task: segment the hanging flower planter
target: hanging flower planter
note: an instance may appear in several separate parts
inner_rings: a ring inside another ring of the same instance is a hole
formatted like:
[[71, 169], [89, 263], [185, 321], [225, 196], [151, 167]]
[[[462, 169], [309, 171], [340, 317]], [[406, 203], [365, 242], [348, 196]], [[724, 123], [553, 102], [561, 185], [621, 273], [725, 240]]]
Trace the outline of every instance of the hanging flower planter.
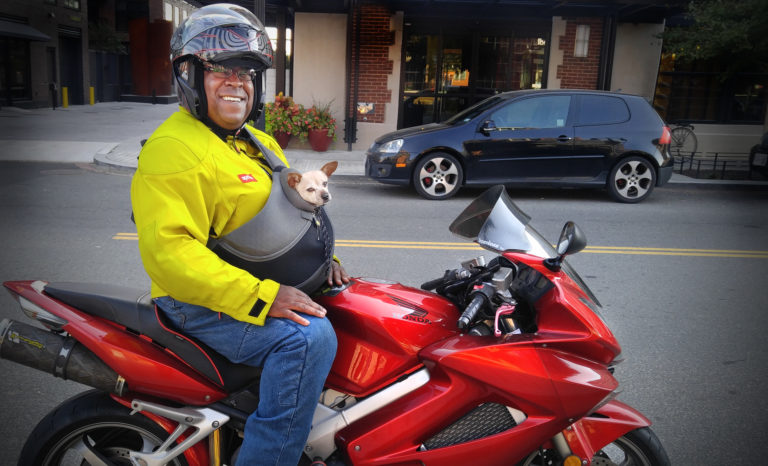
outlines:
[[331, 136], [329, 129], [308, 129], [308, 139], [310, 145], [314, 151], [323, 152], [327, 151], [330, 145], [333, 140], [333, 136]]

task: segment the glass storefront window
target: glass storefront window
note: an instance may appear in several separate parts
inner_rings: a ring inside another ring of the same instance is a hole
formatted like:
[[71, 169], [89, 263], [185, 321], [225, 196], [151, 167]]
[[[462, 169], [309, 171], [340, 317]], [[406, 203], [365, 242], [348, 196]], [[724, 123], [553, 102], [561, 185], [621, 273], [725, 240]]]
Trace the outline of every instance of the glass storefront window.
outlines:
[[689, 122], [712, 123], [743, 123], [760, 124], [764, 120], [768, 103], [768, 75], [756, 73], [740, 73], [727, 77], [715, 70], [725, 68], [714, 63], [704, 63], [684, 64], [676, 63], [672, 55], [664, 54], [661, 61], [654, 101], [654, 107], [665, 120], [671, 123]]
[[538, 37], [515, 37], [511, 34], [503, 35], [489, 35], [476, 32], [463, 35], [447, 34], [424, 34], [415, 29], [413, 33], [406, 33], [401, 119], [400, 128], [443, 121], [474, 104], [496, 93], [521, 89], [537, 89], [542, 87], [544, 76], [546, 41]]
[[29, 42], [25, 40], [12, 38], [0, 37], [0, 99], [8, 103], [14, 101], [31, 99], [30, 70], [30, 61]]
[[480, 40], [480, 65], [478, 80], [478, 91], [484, 90], [489, 94], [511, 90], [526, 89], [541, 89], [544, 72], [544, 58], [546, 42], [543, 38], [515, 38], [500, 36], [483, 36]]

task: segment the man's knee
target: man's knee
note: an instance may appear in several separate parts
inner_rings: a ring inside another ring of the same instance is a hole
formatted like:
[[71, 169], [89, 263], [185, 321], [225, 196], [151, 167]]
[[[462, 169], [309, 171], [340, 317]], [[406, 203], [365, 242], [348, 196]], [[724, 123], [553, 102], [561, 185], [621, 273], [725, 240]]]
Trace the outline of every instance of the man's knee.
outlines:
[[321, 357], [324, 355], [332, 361], [336, 353], [337, 343], [335, 332], [330, 322], [327, 318], [311, 318], [309, 326], [303, 328], [307, 344], [307, 349], [308, 353]]

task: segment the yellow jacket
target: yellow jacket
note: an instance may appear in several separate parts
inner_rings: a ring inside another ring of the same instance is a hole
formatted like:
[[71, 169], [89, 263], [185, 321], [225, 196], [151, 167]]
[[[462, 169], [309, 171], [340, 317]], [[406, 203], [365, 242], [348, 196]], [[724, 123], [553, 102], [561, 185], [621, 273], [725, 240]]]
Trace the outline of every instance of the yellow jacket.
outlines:
[[[254, 149], [243, 141], [225, 143], [201, 122], [183, 108], [167, 119], [146, 142], [140, 154], [138, 167], [131, 184], [131, 199], [139, 240], [139, 249], [144, 266], [152, 282], [151, 297], [166, 296], [228, 314], [238, 320], [262, 326], [280, 285], [272, 280], [260, 280], [248, 273], [223, 261], [206, 246], [210, 234], [216, 237], [225, 235], [247, 222], [262, 209], [269, 195], [271, 186], [270, 170]], [[262, 143], [287, 164], [281, 149], [274, 139], [262, 132], [251, 128]]]

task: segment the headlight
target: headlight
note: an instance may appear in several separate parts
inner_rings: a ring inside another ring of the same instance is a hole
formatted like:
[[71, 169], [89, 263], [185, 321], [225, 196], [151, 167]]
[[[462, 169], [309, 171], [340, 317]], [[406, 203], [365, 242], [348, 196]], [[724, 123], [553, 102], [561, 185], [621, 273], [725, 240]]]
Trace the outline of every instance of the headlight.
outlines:
[[395, 153], [399, 152], [403, 144], [403, 139], [397, 139], [384, 143], [379, 149], [379, 153]]

